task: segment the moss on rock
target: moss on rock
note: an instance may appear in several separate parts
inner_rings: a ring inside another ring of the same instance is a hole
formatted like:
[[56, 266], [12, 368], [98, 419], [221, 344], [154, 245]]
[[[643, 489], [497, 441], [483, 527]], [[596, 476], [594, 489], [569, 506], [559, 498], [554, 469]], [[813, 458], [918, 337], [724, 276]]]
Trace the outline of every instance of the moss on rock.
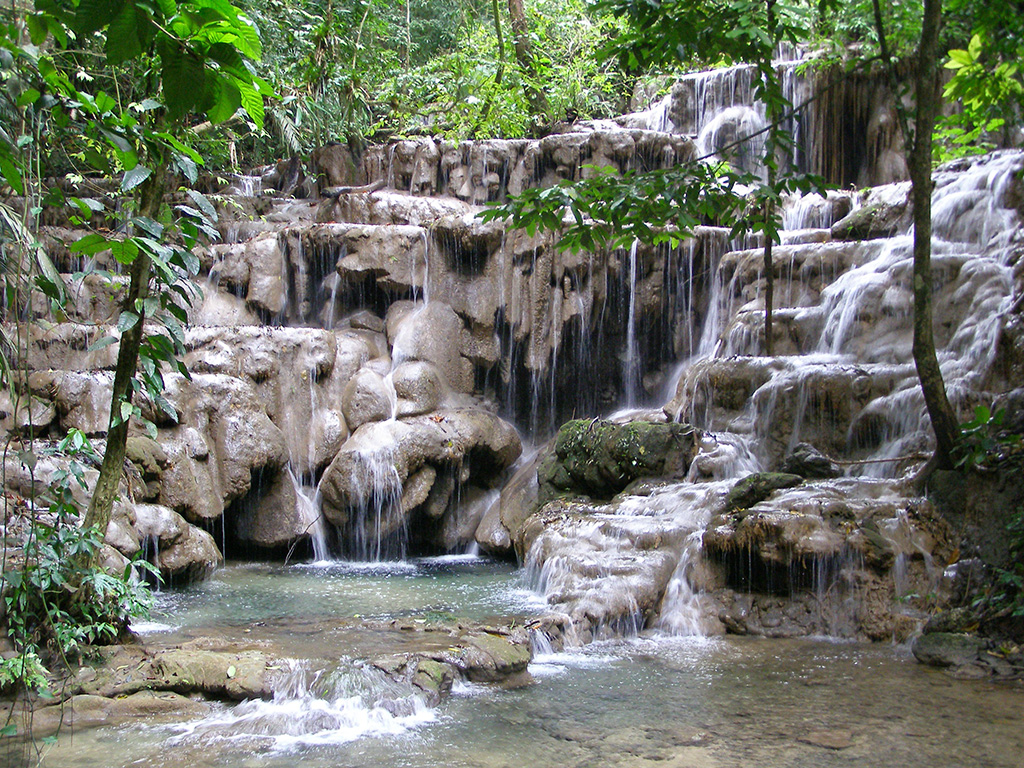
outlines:
[[555, 441], [554, 452], [538, 467], [539, 500], [541, 504], [559, 496], [579, 494], [595, 498], [610, 498], [641, 477], [683, 478], [692, 459], [695, 445], [693, 428], [687, 424], [646, 422], [640, 421], [621, 424], [596, 419], [570, 421], [561, 427]]

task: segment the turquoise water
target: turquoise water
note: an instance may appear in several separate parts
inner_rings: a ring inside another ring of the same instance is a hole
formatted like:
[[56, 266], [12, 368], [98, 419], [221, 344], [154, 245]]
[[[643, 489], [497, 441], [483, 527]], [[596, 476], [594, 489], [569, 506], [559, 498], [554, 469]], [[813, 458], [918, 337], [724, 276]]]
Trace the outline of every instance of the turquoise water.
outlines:
[[[1019, 767], [1024, 749], [1024, 689], [1019, 685], [961, 680], [915, 663], [905, 651], [891, 646], [728, 637], [715, 639], [650, 637], [592, 645], [578, 652], [540, 655], [530, 667], [534, 682], [515, 690], [458, 683], [451, 699], [431, 710], [412, 693], [352, 664], [310, 693], [299, 684], [273, 701], [215, 705], [206, 716], [186, 722], [143, 721], [65, 735], [43, 755], [42, 767], [67, 768], [144, 766], [148, 768], [339, 768], [368, 766], [486, 768], [533, 766], [610, 766], [660, 768], [759, 766], [772, 768], [898, 766], [902, 768]], [[354, 614], [408, 620], [441, 611], [479, 616], [537, 607], [510, 567], [467, 559], [417, 561], [410, 564], [372, 568], [346, 566], [281, 568], [250, 566], [228, 568], [200, 589], [160, 597], [162, 620], [178, 627], [150, 637], [228, 630], [241, 633], [262, 622], [276, 642], [287, 646], [290, 625], [311, 644], [335, 637], [315, 630], [315, 626]]]

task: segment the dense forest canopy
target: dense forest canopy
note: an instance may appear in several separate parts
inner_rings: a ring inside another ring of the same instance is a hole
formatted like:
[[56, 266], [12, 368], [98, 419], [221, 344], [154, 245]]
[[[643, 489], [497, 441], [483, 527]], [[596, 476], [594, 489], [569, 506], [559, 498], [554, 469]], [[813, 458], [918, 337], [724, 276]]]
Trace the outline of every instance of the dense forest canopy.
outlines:
[[[708, 26], [688, 44], [672, 24], [677, 3], [639, 4], [566, 0], [439, 2], [435, 0], [242, 0], [237, 4], [259, 32], [263, 56], [251, 66], [274, 90], [266, 102], [266, 125], [257, 126], [242, 113], [212, 131], [197, 117], [197, 147], [211, 166], [254, 165], [337, 140], [357, 144], [391, 135], [429, 134], [450, 137], [515, 137], [541, 134], [560, 121], [610, 117], [629, 111], [634, 93], [658, 93], [659, 76], [694, 67], [731, 63], [731, 56], [701, 42], [711, 34], [727, 34], [710, 22], [716, 18], [734, 19], [733, 33], [739, 37], [745, 22], [754, 29], [762, 3], [729, 2], [697, 4], [707, 9]], [[949, 93], [964, 106], [943, 130], [944, 146], [968, 145], [999, 126], [1007, 105], [1021, 96], [1015, 58], [1021, 39], [1016, 18], [1003, 22], [994, 3], [946, 2], [940, 48], [961, 51], [964, 56], [948, 60], [958, 74], [985, 75], [985, 81]], [[32, 41], [60, 69], [72, 74], [82, 92], [106, 92], [125, 105], [148, 98], [152, 75], [145, 60], [103, 59], [106, 30], [46, 36], [45, 15], [71, 2], [44, 1], [33, 14], [26, 4], [15, 3], [1, 12], [6, 19], [4, 76], [15, 99], [22, 80], [28, 85], [32, 74], [19, 70], [29, 59], [14, 54], [26, 40], [26, 28], [38, 30]], [[801, 0], [777, 5], [779, 17], [791, 19], [796, 42], [818, 53], [818, 65], [865, 66], [878, 57], [873, 0], [810, 2]], [[880, 4], [891, 51], [898, 56], [911, 52], [920, 36], [921, 2]], [[75, 167], [74, 150], [52, 140], [44, 159], [54, 172], [89, 170]], [[650, 27], [631, 26], [631, 12], [648, 7]], [[631, 55], [615, 57], [624, 39], [631, 42]], [[4, 104], [10, 117], [25, 105]], [[646, 42], [636, 46], [638, 32]]]

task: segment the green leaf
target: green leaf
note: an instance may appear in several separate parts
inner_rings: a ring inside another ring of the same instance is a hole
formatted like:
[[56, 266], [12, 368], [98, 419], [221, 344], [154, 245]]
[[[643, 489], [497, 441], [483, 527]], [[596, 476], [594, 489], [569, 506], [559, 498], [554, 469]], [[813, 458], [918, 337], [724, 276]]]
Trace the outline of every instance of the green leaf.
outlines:
[[150, 177], [153, 172], [148, 168], [142, 165], [138, 165], [130, 170], [126, 171], [123, 177], [121, 185], [121, 191], [128, 192], [137, 187]]
[[69, 247], [70, 252], [81, 253], [92, 255], [107, 250], [110, 246], [107, 238], [97, 233], [92, 233], [82, 237]]
[[202, 212], [215, 221], [218, 219], [216, 210], [211, 202], [200, 191], [189, 189], [187, 192], [188, 196], [193, 200]]
[[0, 169], [6, 182], [15, 192], [19, 196], [24, 195], [24, 185], [22, 175], [17, 167], [7, 155], [0, 155]]
[[110, 241], [110, 247], [112, 255], [118, 263], [125, 265], [129, 265], [133, 263], [137, 257], [139, 252], [138, 246], [130, 239], [124, 240], [114, 240]]
[[[132, 152], [133, 148], [130, 142], [123, 136], [117, 133], [101, 128], [100, 133], [113, 147], [121, 153], [128, 153]], [[127, 169], [133, 167], [136, 163], [126, 164]]]
[[107, 335], [87, 347], [87, 351], [91, 352], [99, 350], [111, 345], [119, 341], [116, 337]]
[[180, 118], [189, 113], [205, 97], [204, 72], [203, 66], [196, 56], [183, 50], [174, 42], [166, 42], [161, 48], [162, 69], [161, 73], [164, 97], [171, 117]]
[[225, 76], [210, 72], [210, 91], [213, 96], [212, 102], [205, 112], [212, 123], [216, 124], [221, 123], [231, 118], [242, 104], [243, 100], [239, 84]]
[[22, 108], [35, 103], [40, 97], [40, 91], [30, 88], [23, 92], [18, 98], [16, 102], [17, 107]]
[[41, 13], [30, 14], [27, 19], [31, 43], [37, 46], [41, 45], [45, 40], [48, 33], [48, 26], [45, 17]]
[[241, 97], [241, 105], [256, 125], [258, 130], [262, 130], [264, 122], [264, 109], [263, 96], [254, 88], [248, 83], [239, 81], [237, 84]]
[[162, 237], [164, 232], [164, 226], [157, 222], [147, 217], [140, 216], [132, 218], [132, 224], [139, 229], [141, 229], [152, 237], [158, 239]]
[[109, 65], [117, 65], [135, 58], [142, 54], [142, 50], [135, 0], [130, 0], [123, 5], [119, 12], [111, 22], [107, 31], [105, 49]]
[[81, 198], [73, 197], [68, 200], [78, 207], [84, 216], [89, 217], [92, 213], [105, 211], [105, 207], [102, 201], [91, 198]]
[[184, 177], [191, 183], [196, 183], [198, 176], [198, 169], [196, 164], [192, 159], [185, 155], [176, 153], [173, 158], [173, 167], [181, 172]]
[[90, 33], [101, 29], [109, 24], [121, 10], [126, 0], [80, 0], [76, 10], [74, 28], [80, 33]]
[[251, 76], [239, 51], [235, 46], [224, 42], [219, 42], [211, 45], [207, 53], [209, 57], [220, 65], [220, 69], [242, 80], [249, 80]]
[[126, 310], [121, 312], [117, 324], [117, 330], [123, 333], [131, 329], [138, 323], [140, 318], [137, 313]]
[[977, 60], [980, 56], [982, 48], [982, 39], [978, 34], [974, 34], [972, 37], [968, 46], [968, 53], [973, 60]]

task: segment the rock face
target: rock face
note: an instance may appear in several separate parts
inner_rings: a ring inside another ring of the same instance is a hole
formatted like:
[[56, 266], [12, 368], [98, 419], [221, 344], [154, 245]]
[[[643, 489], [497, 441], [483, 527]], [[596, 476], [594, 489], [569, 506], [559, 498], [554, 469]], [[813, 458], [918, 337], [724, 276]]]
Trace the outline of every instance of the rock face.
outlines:
[[511, 426], [481, 409], [440, 410], [432, 416], [369, 423], [356, 430], [324, 473], [319, 485], [327, 520], [342, 528], [355, 556], [372, 557], [400, 554], [410, 537], [424, 536], [436, 545], [438, 532], [430, 533], [438, 524], [416, 525], [417, 518], [440, 518], [448, 508], [457, 483], [485, 488], [492, 487], [521, 452], [519, 437]]
[[[131, 493], [144, 512], [122, 514], [109, 536], [124, 552], [148, 539], [170, 554], [181, 540], [187, 563], [168, 556], [167, 572], [198, 575], [216, 558], [195, 526], [212, 531], [221, 550], [279, 554], [300, 543], [366, 559], [464, 548], [476, 539], [491, 552], [520, 556], [551, 605], [550, 630], [566, 642], [649, 626], [676, 631], [902, 636], [907, 622], [892, 599], [934, 591], [956, 547], [926, 501], [908, 492], [899, 481], [919, 468], [932, 440], [911, 359], [912, 262], [907, 195], [883, 85], [864, 81], [823, 97], [832, 110], [850, 108], [866, 143], [852, 150], [821, 120], [800, 135], [822, 140], [791, 159], [848, 184], [885, 183], [864, 193], [838, 192], [783, 201], [783, 241], [774, 249], [773, 357], [764, 355], [765, 270], [760, 239], [709, 224], [675, 247], [642, 245], [601, 253], [562, 251], [553, 235], [531, 234], [475, 218], [481, 204], [595, 173], [667, 168], [707, 151], [757, 172], [757, 146], [734, 152], [729, 137], [764, 120], [752, 98], [754, 70], [737, 66], [685, 78], [656, 106], [618, 121], [584, 124], [539, 140], [450, 142], [422, 136], [355, 153], [339, 145], [319, 149], [314, 164], [319, 186], [333, 189], [318, 203], [248, 194], [220, 225], [225, 239], [202, 254], [204, 295], [184, 336], [191, 379], [168, 374], [167, 398], [177, 415], [139, 399], [143, 414], [157, 426], [156, 448], [133, 435]], [[938, 169], [934, 203], [936, 336], [952, 402], [965, 414], [982, 400], [1017, 403], [1024, 356], [1019, 238], [1022, 154], [1000, 153]], [[81, 278], [69, 324], [31, 326], [23, 401], [0, 404], [8, 429], [50, 440], [72, 426], [100, 440], [107, 430], [116, 345], [96, 346], [110, 328], [124, 281], [99, 282]], [[579, 417], [506, 485], [522, 446], [516, 428], [540, 442], [574, 414]], [[307, 183], [294, 160], [260, 175], [273, 188], [301, 196]], [[587, 418], [616, 408], [663, 405], [621, 425]], [[75, 253], [54, 247], [61, 270], [79, 272]], [[812, 86], [790, 61], [793, 88]]]

